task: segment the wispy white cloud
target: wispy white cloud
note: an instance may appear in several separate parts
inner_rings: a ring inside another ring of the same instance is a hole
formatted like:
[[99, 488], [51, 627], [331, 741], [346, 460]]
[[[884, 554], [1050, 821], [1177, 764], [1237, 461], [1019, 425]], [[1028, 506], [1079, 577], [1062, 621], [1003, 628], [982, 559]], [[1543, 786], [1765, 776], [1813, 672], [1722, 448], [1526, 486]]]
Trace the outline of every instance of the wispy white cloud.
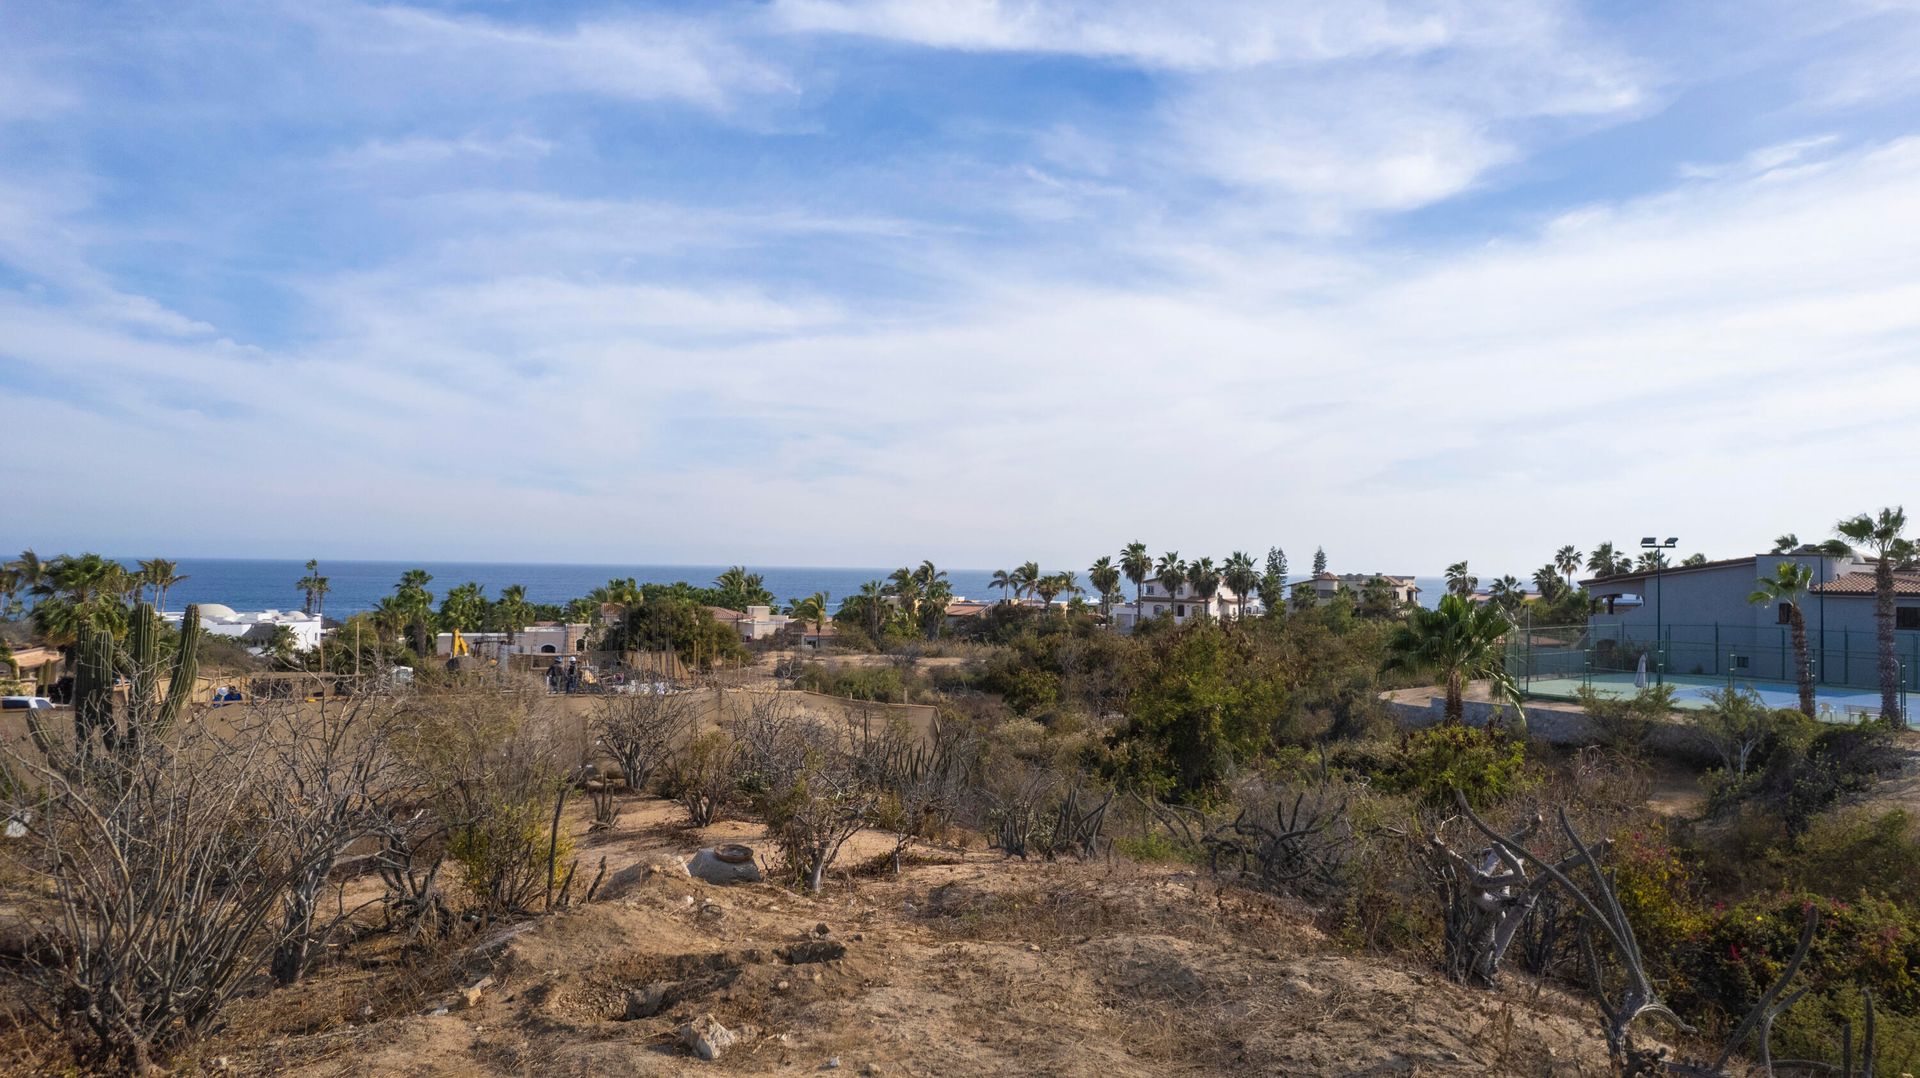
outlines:
[[[206, 15], [154, 41], [169, 65], [193, 55], [235, 85], [147, 102], [166, 152], [115, 127], [0, 166], [0, 385], [62, 434], [17, 445], [17, 465], [114, 477], [114, 514], [87, 487], [45, 491], [40, 515], [70, 530], [42, 544], [204, 552], [208, 507], [174, 495], [191, 475], [245, 509], [223, 515], [224, 548], [532, 558], [986, 563], [1017, 555], [1059, 564], [1135, 536], [1185, 551], [1324, 543], [1349, 568], [1428, 570], [1458, 556], [1517, 570], [1563, 542], [1628, 536], [1653, 518], [1703, 549], [1727, 549], [1887, 500], [1917, 460], [1893, 414], [1919, 395], [1919, 140], [1866, 134], [1833, 117], [1652, 162], [1640, 186], [1533, 192], [1526, 207], [1399, 234], [1400, 215], [1492, 189], [1574, 135], [1655, 114], [1685, 75], [1562, 4], [1113, 5], [782, 1], [770, 7], [489, 18], [358, 4], [289, 7], [270, 17], [299, 24], [249, 57]], [[841, 82], [841, 51], [904, 47], [1047, 60], [1127, 73], [1128, 98], [1049, 112], [1036, 97], [966, 116], [967, 102], [890, 84]], [[208, 166], [166, 186], [106, 162], [160, 153], [208, 153]], [[806, 122], [772, 135], [741, 116], [770, 100], [807, 102]], [[126, 102], [124, 87], [81, 78], [82, 118]], [[324, 118], [283, 145], [257, 134]]]

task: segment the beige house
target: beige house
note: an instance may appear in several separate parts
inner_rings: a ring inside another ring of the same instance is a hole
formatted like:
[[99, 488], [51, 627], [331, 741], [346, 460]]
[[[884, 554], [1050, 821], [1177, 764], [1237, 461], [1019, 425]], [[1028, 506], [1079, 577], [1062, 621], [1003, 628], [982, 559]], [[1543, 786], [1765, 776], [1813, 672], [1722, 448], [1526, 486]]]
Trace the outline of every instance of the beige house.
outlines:
[[[1383, 581], [1392, 590], [1397, 606], [1417, 605], [1420, 590], [1413, 577], [1387, 574], [1334, 574], [1324, 571], [1300, 583], [1310, 586], [1318, 601], [1325, 602], [1334, 598], [1342, 587], [1346, 588], [1357, 600], [1376, 579]], [[1296, 593], [1301, 584], [1296, 584], [1293, 589]]]

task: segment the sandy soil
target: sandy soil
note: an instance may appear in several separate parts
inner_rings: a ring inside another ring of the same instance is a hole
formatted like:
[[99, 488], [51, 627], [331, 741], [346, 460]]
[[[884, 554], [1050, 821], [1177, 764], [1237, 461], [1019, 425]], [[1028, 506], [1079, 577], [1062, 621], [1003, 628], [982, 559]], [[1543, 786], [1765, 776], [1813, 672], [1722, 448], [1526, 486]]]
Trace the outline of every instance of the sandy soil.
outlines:
[[[843, 1070], [846, 1074], [1147, 1076], [1224, 1073], [1311, 1075], [1599, 1075], [1605, 1062], [1588, 1006], [1517, 979], [1501, 992], [1461, 989], [1430, 972], [1342, 954], [1328, 947], [1300, 910], [1167, 866], [1008, 862], [982, 849], [921, 848], [898, 879], [882, 866], [891, 838], [869, 834], [843, 863], [872, 862], [870, 874], [834, 881], [820, 898], [798, 895], [772, 883], [719, 888], [686, 877], [677, 860], [706, 842], [763, 839], [753, 825], [727, 821], [699, 833], [678, 827], [677, 805], [632, 802], [615, 832], [580, 837], [583, 866], [606, 856], [614, 894], [588, 906], [512, 927], [424, 967], [411, 991], [397, 991], [376, 957], [337, 966], [303, 985], [242, 1003], [230, 1027], [185, 1064], [239, 1074], [443, 1076], [761, 1074]], [[674, 1045], [675, 1027], [705, 1013], [742, 1036], [718, 1061], [704, 1063]], [[666, 998], [658, 1015], [627, 1019], [629, 992], [657, 985]], [[456, 990], [486, 975], [494, 979], [469, 1008]]]

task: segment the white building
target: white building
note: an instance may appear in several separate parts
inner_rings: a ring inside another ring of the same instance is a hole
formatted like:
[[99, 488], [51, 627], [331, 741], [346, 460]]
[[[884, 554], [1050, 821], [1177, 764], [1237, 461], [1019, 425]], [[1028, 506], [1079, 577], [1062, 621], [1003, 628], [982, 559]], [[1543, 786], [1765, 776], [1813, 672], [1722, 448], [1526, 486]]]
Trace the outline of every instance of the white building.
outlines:
[[[1232, 618], [1240, 613], [1239, 596], [1223, 583], [1209, 600], [1200, 598], [1190, 583], [1183, 583], [1171, 592], [1155, 580], [1142, 584], [1139, 601], [1119, 604], [1113, 608], [1112, 616], [1114, 627], [1129, 631], [1142, 621], [1160, 617], [1169, 617], [1178, 625], [1206, 613], [1215, 618]], [[1264, 612], [1264, 608], [1257, 598], [1249, 596], [1245, 608], [1246, 615], [1251, 616]]]
[[[283, 626], [291, 630], [296, 649], [309, 650], [319, 646], [323, 631], [322, 616], [296, 611], [269, 610], [253, 612], [238, 612], [223, 604], [204, 603], [198, 605], [203, 630], [213, 635], [240, 639], [253, 646], [260, 646], [267, 643], [276, 627]], [[184, 618], [184, 612], [166, 612], [161, 617], [176, 629]]]

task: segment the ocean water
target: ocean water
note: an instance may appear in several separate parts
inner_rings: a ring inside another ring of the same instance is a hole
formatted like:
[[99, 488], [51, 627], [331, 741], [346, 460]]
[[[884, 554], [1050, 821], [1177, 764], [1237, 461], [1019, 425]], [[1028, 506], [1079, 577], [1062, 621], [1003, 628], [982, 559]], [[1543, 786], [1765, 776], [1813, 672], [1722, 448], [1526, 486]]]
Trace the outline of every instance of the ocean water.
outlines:
[[[642, 583], [710, 585], [727, 566], [356, 561], [321, 561], [319, 571], [332, 585], [324, 604], [328, 615], [343, 616], [372, 608], [382, 598], [392, 594], [403, 571], [424, 568], [433, 578], [427, 589], [438, 599], [451, 587], [468, 581], [479, 583], [489, 597], [496, 597], [504, 586], [523, 585], [531, 602], [562, 604], [614, 579], [631, 577]], [[304, 560], [178, 559], [179, 572], [188, 578], [168, 592], [167, 605], [175, 610], [188, 603], [220, 603], [238, 610], [299, 609], [304, 598], [296, 582], [305, 575]], [[836, 604], [869, 580], [884, 579], [893, 569], [833, 567], [747, 567], [760, 574], [779, 604], [823, 590]], [[990, 587], [991, 570], [946, 569], [955, 595], [976, 599], [996, 599], [1000, 594]], [[1432, 606], [1444, 590], [1444, 581], [1419, 577], [1422, 603]]]
[[[372, 608], [381, 598], [391, 595], [403, 572], [424, 568], [433, 578], [428, 588], [437, 602], [451, 587], [471, 581], [481, 585], [489, 597], [497, 597], [502, 587], [524, 585], [529, 602], [563, 604], [617, 578], [662, 585], [682, 581], [708, 587], [727, 566], [600, 565], [570, 564], [364, 561], [321, 561], [318, 572], [330, 581], [324, 609], [329, 616], [344, 616]], [[300, 609], [304, 596], [296, 582], [306, 575], [304, 560], [202, 559], [178, 559], [178, 572], [188, 579], [168, 591], [167, 606], [176, 610], [188, 603], [221, 603], [237, 610]], [[766, 586], [780, 604], [824, 590], [836, 604], [868, 581], [887, 577], [892, 568], [747, 567], [763, 576]], [[947, 569], [949, 581], [957, 595], [985, 599], [998, 595], [988, 587], [992, 571]]]

